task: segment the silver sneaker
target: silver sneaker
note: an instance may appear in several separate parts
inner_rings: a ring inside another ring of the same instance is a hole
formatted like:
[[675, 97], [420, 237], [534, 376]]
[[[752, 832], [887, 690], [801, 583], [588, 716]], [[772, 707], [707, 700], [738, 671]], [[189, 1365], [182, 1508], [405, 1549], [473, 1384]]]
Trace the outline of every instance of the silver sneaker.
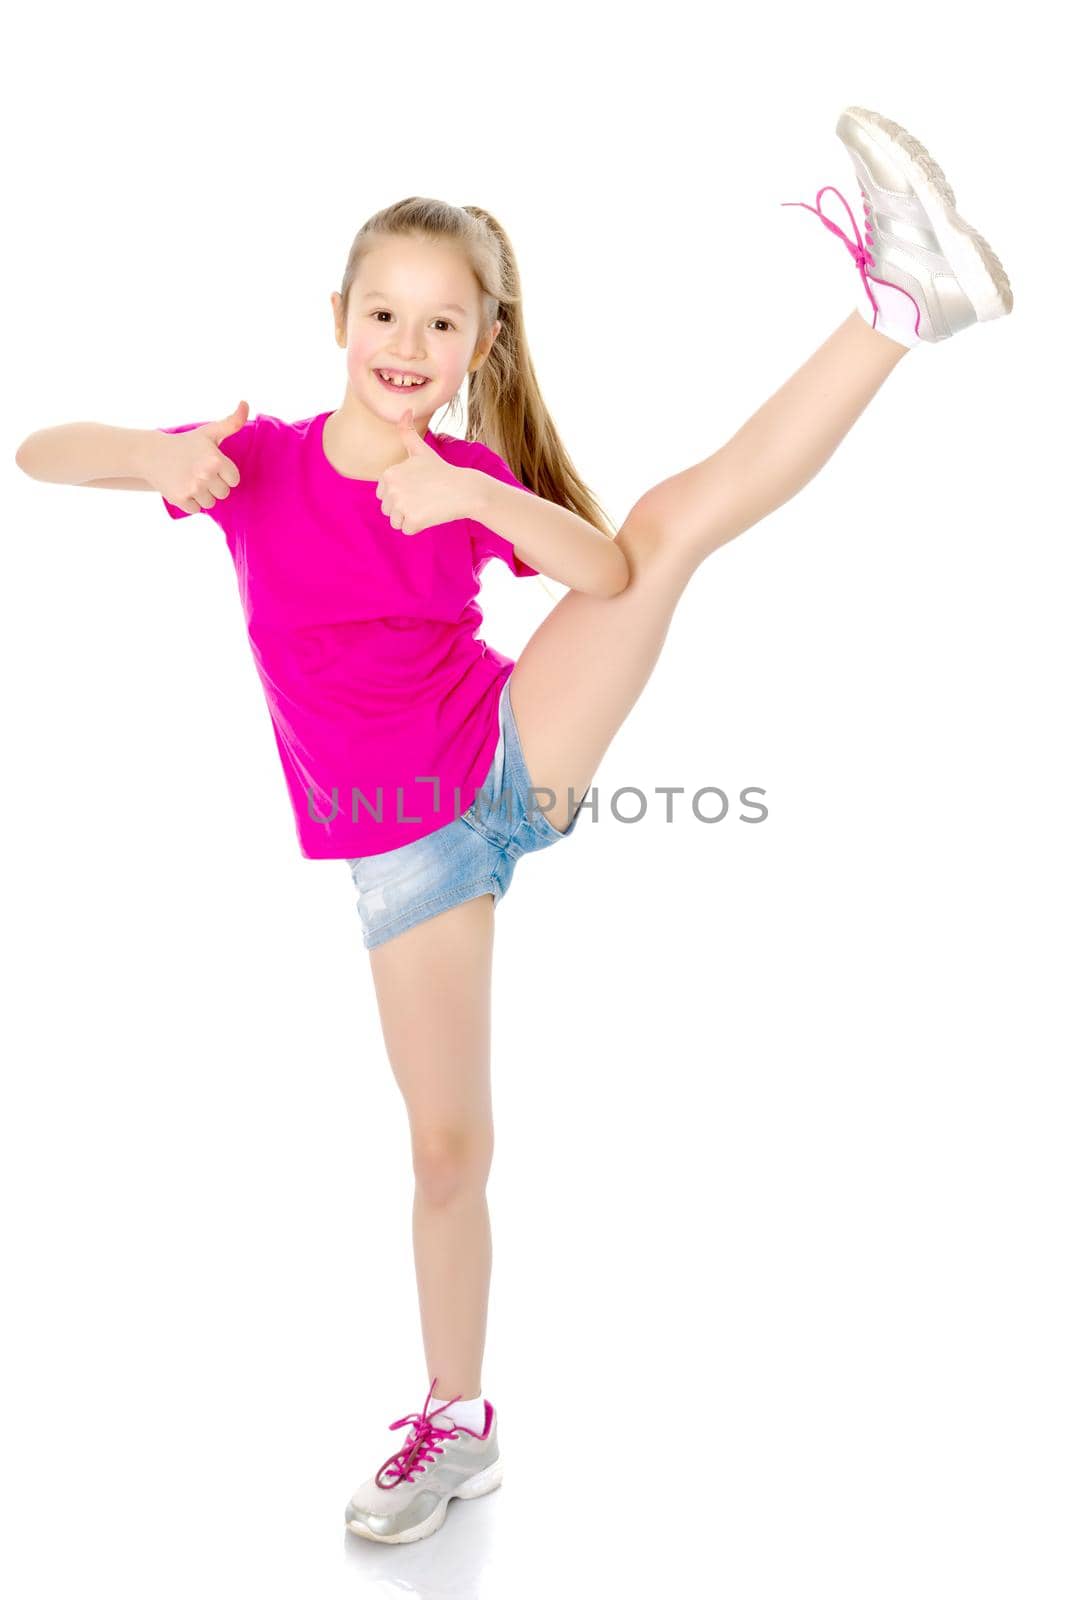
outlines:
[[443, 1523], [451, 1498], [473, 1499], [497, 1488], [502, 1480], [495, 1407], [486, 1399], [484, 1431], [479, 1435], [445, 1417], [441, 1426], [432, 1421], [447, 1411], [447, 1402], [427, 1414], [433, 1382], [421, 1412], [395, 1420], [389, 1427], [411, 1426], [401, 1449], [352, 1495], [345, 1513], [346, 1527], [357, 1535], [382, 1542], [412, 1542], [434, 1533]]
[[1014, 299], [1006, 271], [987, 241], [955, 211], [955, 196], [944, 174], [924, 146], [899, 125], [869, 109], [852, 106], [841, 112], [835, 131], [846, 147], [859, 182], [865, 215], [865, 242], [861, 242], [851, 208], [836, 189], [852, 219], [856, 245], [823, 215], [818, 203], [814, 209], [827, 226], [844, 240], [862, 274], [873, 313], [871, 327], [878, 326], [878, 305], [871, 284], [886, 283], [907, 294], [917, 310], [914, 332], [920, 340], [939, 342], [972, 325], [1010, 313]]

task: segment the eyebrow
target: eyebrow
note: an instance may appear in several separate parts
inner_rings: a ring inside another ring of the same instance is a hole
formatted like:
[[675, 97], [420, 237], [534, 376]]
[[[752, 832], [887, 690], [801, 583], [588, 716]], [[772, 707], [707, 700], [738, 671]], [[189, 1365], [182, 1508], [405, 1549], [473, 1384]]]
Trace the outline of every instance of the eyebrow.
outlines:
[[[462, 316], [468, 315], [465, 307], [451, 303], [441, 303], [440, 308], [454, 312]], [[374, 290], [370, 290], [365, 292], [362, 297], [364, 300], [372, 298], [387, 299], [388, 297], [382, 291]]]

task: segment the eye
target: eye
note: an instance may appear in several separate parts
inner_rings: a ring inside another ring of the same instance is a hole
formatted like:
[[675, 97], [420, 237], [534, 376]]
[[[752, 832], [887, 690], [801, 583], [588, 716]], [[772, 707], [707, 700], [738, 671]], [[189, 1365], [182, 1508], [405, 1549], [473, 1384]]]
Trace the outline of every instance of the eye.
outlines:
[[[446, 327], [452, 328], [455, 332], [455, 325], [447, 319], [440, 318], [435, 320], [435, 323], [444, 323]], [[391, 316], [392, 314], [383, 310], [372, 312], [372, 318], [376, 319], [382, 316]]]

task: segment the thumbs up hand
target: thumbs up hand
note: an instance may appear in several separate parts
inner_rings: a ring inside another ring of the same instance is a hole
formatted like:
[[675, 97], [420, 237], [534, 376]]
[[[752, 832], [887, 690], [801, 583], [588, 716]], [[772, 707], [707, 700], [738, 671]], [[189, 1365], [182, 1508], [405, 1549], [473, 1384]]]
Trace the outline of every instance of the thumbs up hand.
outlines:
[[233, 413], [228, 417], [216, 422], [211, 422], [203, 424], [199, 432], [207, 434], [216, 444], [231, 434], [239, 430], [247, 423], [249, 410], [247, 402], [241, 400]]
[[473, 515], [474, 500], [471, 470], [457, 467], [443, 460], [413, 426], [413, 411], [409, 408], [400, 418], [397, 425], [407, 452], [406, 459], [386, 469], [378, 481], [377, 496], [392, 526], [406, 535], [414, 535], [428, 528]]
[[231, 414], [219, 420], [207, 422], [186, 431], [171, 433], [157, 430], [145, 474], [146, 481], [175, 506], [188, 513], [212, 509], [218, 499], [225, 499], [240, 482], [240, 474], [236, 465], [219, 447], [221, 442], [245, 426], [248, 419], [248, 403], [242, 400]]

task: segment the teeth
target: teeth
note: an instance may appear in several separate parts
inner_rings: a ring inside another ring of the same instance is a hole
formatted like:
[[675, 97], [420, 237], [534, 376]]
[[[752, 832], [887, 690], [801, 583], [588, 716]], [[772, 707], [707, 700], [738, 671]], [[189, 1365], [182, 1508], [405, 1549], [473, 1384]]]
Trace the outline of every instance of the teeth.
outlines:
[[407, 377], [398, 379], [391, 376], [384, 372], [379, 373], [388, 382], [394, 386], [399, 387], [407, 387], [420, 386], [428, 380], [425, 379], [418, 379]]

